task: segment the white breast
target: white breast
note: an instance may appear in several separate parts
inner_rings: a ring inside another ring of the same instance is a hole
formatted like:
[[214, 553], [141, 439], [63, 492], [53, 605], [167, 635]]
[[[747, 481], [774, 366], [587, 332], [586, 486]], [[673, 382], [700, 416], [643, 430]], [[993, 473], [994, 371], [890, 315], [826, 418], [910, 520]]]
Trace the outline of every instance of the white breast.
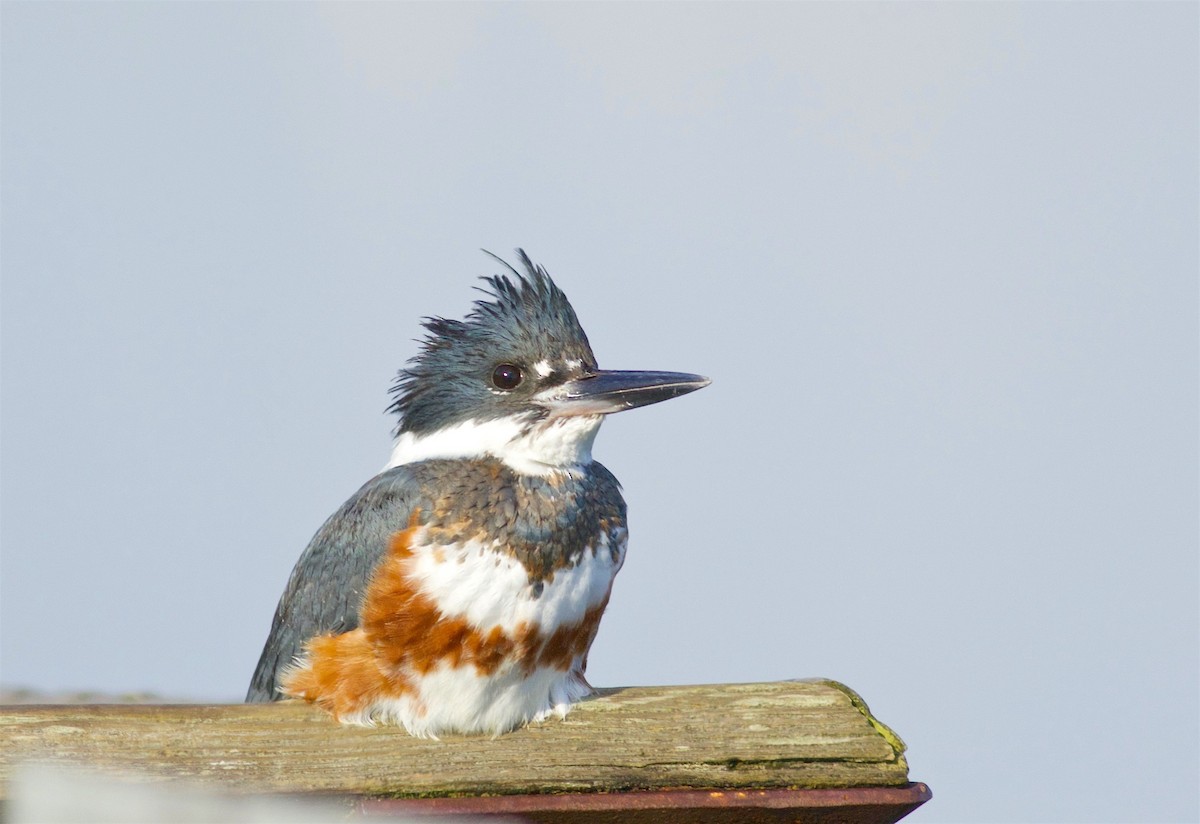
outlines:
[[418, 545], [411, 548], [410, 577], [448, 618], [462, 617], [479, 630], [488, 630], [495, 626], [510, 633], [525, 625], [533, 625], [544, 631], [579, 622], [587, 611], [606, 598], [613, 579], [623, 563], [626, 545], [626, 533], [622, 528], [617, 535], [616, 552], [611, 551], [609, 535], [600, 534], [594, 546], [585, 549], [578, 563], [571, 567], [555, 571], [551, 578], [539, 587], [530, 583], [528, 571], [517, 559], [498, 550], [474, 541], [461, 546]]
[[[472, 542], [459, 546], [443, 546], [423, 542], [427, 530], [419, 530], [410, 546], [409, 577], [421, 594], [431, 599], [446, 619], [462, 619], [485, 636], [495, 628], [512, 637], [533, 628], [546, 638], [557, 629], [582, 623], [588, 611], [605, 603], [614, 578], [624, 561], [627, 539], [624, 528], [610, 536], [602, 533], [573, 566], [560, 569], [538, 587], [520, 562], [491, 545]], [[416, 736], [431, 737], [450, 732], [499, 734], [555, 713], [563, 717], [574, 703], [592, 692], [583, 674], [586, 650], [564, 668], [539, 666], [531, 670], [514, 661], [485, 675], [472, 666], [439, 665], [426, 672], [409, 671], [399, 674], [417, 689], [414, 694], [379, 699], [347, 722], [369, 724], [378, 721], [401, 724]]]

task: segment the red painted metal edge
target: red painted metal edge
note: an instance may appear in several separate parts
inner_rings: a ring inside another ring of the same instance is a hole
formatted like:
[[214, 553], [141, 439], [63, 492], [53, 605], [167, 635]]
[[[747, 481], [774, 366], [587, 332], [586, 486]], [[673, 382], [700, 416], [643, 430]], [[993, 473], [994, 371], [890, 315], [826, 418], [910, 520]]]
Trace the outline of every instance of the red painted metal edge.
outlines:
[[[876, 814], [844, 820], [896, 821], [933, 797], [928, 786], [922, 783], [911, 783], [903, 786], [829, 789], [707, 791], [703, 790], [635, 791], [628, 792], [407, 799], [364, 799], [358, 806], [364, 816], [381, 814], [442, 815], [509, 815], [563, 813], [602, 814], [624, 812], [738, 811], [812, 811], [821, 820], [827, 820], [825, 814], [842, 810]], [[777, 813], [768, 815], [773, 820]]]

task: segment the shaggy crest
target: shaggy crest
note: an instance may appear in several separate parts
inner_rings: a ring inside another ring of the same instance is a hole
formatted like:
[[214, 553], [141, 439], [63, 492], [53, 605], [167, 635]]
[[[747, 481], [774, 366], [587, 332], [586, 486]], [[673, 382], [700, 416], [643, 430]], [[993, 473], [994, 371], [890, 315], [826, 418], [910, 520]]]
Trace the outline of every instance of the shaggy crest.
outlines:
[[[481, 277], [487, 286], [478, 288], [492, 299], [479, 299], [462, 321], [430, 316], [421, 321], [428, 334], [421, 342], [421, 349], [399, 373], [391, 391], [394, 400], [388, 410], [401, 416], [395, 432], [427, 433], [440, 426], [465, 421], [473, 409], [477, 417], [481, 406], [477, 401], [495, 393], [487, 387], [492, 370], [501, 363], [513, 363], [528, 369], [534, 364], [552, 357], [573, 359], [594, 370], [596, 361], [586, 336], [569, 301], [542, 266], [535, 265], [522, 249], [516, 250], [524, 274], [494, 255], [512, 274]], [[513, 412], [523, 397], [515, 392], [512, 398], [491, 405], [497, 417]]]

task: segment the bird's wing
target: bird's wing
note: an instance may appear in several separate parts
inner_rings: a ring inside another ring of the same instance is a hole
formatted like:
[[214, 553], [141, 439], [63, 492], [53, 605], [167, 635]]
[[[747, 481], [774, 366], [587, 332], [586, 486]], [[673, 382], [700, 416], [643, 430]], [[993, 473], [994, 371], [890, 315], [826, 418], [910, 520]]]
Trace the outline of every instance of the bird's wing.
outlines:
[[307, 546], [293, 570], [274, 617], [272, 627], [250, 685], [246, 702], [266, 702], [282, 698], [277, 689], [279, 676], [301, 653], [305, 642], [319, 634], [348, 632], [358, 626], [360, 604], [373, 572], [386, 553], [390, 536], [408, 526], [411, 513], [422, 503], [421, 483], [412, 467], [402, 466], [385, 471], [367, 483], [324, 523]]

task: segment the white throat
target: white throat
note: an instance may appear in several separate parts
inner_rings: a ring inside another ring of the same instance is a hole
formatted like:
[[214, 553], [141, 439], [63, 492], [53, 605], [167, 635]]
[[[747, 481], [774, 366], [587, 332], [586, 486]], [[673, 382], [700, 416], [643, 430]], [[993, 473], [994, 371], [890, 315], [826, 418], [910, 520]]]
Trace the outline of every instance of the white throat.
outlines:
[[384, 469], [430, 459], [445, 459], [495, 457], [517, 472], [533, 475], [547, 475], [584, 466], [592, 461], [591, 448], [603, 418], [600, 414], [553, 417], [528, 427], [528, 421], [506, 417], [482, 422], [470, 420], [425, 434], [404, 433], [396, 439], [390, 459]]

